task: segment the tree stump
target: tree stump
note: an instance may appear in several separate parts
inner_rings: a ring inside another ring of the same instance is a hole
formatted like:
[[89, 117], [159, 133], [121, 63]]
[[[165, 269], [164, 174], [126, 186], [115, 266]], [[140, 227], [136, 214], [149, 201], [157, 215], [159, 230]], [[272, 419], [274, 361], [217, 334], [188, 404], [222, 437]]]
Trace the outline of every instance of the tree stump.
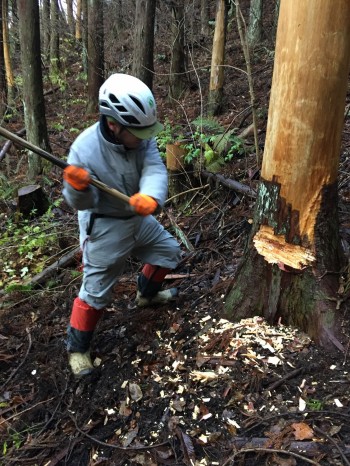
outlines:
[[19, 189], [18, 191], [17, 212], [21, 214], [25, 218], [32, 216], [40, 216], [44, 214], [48, 209], [50, 204], [48, 199], [41, 186], [39, 185], [29, 185]]
[[[166, 144], [166, 163], [168, 171], [168, 181], [169, 199], [184, 191], [189, 188], [185, 187], [186, 176], [186, 172], [184, 166], [184, 158], [186, 154], [186, 149], [181, 146], [181, 142], [176, 142], [175, 144]], [[179, 196], [173, 200], [175, 204], [180, 201]]]

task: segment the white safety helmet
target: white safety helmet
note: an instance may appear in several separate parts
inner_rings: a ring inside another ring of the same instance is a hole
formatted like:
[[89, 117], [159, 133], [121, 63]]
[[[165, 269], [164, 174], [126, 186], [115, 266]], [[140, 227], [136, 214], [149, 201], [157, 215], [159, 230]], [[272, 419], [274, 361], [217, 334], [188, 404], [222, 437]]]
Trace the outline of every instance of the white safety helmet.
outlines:
[[111, 75], [104, 83], [99, 90], [99, 110], [101, 114], [114, 118], [117, 122], [126, 127], [128, 131], [140, 139], [149, 139], [153, 137], [161, 131], [164, 127], [157, 120], [155, 99], [150, 89], [139, 79], [130, 75], [116, 73]]

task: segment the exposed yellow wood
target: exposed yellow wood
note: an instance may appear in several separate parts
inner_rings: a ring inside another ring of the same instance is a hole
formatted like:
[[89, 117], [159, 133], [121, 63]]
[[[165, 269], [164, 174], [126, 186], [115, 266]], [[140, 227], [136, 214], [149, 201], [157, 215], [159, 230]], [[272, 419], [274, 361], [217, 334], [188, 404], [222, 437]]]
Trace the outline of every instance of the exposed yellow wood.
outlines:
[[283, 235], [275, 235], [272, 227], [262, 225], [259, 231], [254, 235], [253, 242], [258, 252], [264, 257], [266, 261], [272, 264], [281, 264], [286, 265], [294, 269], [300, 270], [307, 266], [312, 265], [315, 261], [315, 257], [312, 251], [306, 248], [300, 246], [287, 243]]
[[269, 110], [266, 141], [262, 169], [262, 176], [265, 180], [278, 182], [281, 186], [280, 196], [290, 205], [293, 211], [298, 212], [300, 237], [310, 244], [314, 242], [314, 235], [316, 220], [320, 209], [324, 187], [335, 182], [338, 170], [341, 136], [350, 57], [349, 49], [350, 39], [350, 0], [322, 0], [322, 8], [319, 0], [281, 0], [274, 70]]

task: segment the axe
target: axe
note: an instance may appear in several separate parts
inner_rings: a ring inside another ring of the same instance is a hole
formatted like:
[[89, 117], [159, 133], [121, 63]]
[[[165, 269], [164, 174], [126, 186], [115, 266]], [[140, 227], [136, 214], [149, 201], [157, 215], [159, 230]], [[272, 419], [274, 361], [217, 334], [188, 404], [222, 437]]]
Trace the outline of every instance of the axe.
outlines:
[[[54, 164], [62, 169], [66, 168], [68, 165], [66, 162], [54, 156], [41, 148], [34, 145], [13, 133], [7, 130], [0, 126], [0, 135], [9, 140], [33, 152]], [[130, 197], [113, 188], [110, 187], [98, 180], [94, 179], [90, 179], [90, 184], [120, 200], [124, 201], [125, 203], [129, 204]]]

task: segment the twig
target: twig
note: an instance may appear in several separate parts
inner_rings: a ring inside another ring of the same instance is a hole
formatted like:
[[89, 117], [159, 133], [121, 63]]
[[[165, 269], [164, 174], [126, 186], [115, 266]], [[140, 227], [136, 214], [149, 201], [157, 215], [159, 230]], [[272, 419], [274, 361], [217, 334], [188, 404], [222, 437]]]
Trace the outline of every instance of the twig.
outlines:
[[236, 456], [246, 453], [254, 453], [258, 452], [271, 453], [280, 453], [292, 456], [316, 466], [321, 466], [319, 462], [314, 461], [296, 453], [285, 450], [280, 449], [258, 448], [249, 448], [247, 449], [243, 449], [236, 452], [226, 461], [224, 462], [222, 466], [225, 466], [235, 459]]
[[192, 252], [194, 251], [194, 247], [193, 246], [190, 242], [185, 234], [180, 228], [177, 224], [171, 213], [168, 211], [164, 211], [171, 223], [177, 235], [181, 240], [187, 249]]
[[327, 440], [331, 442], [336, 448], [341, 456], [343, 460], [345, 465], [350, 466], [350, 462], [349, 462], [341, 449], [338, 445], [336, 441], [329, 435], [321, 429], [316, 426], [312, 426], [314, 430], [322, 435], [327, 438]]
[[[24, 364], [29, 353], [32, 345], [32, 341], [30, 332], [28, 328], [26, 328], [26, 330], [28, 337], [29, 343], [27, 351], [22, 361], [17, 367], [10, 375], [9, 377], [5, 382], [0, 388], [0, 391], [1, 393], [9, 382], [14, 376], [22, 366]], [[0, 424], [1, 426], [1, 422]]]
[[302, 368], [298, 368], [293, 371], [290, 372], [280, 379], [270, 384], [266, 389], [266, 391], [268, 391], [276, 388], [283, 384], [285, 381], [296, 376], [297, 375], [302, 371]]
[[151, 449], [157, 448], [162, 446], [169, 445], [169, 441], [164, 442], [147, 446], [146, 446], [124, 447], [116, 445], [103, 442], [88, 434], [79, 428], [74, 417], [70, 415], [71, 418], [75, 425], [75, 426], [79, 433], [83, 434], [86, 437], [98, 444], [102, 446], [111, 448], [124, 451], [147, 451]]
[[207, 185], [199, 186], [201, 187], [192, 188], [183, 192], [179, 193], [175, 195], [170, 198], [167, 199], [165, 203], [166, 204], [170, 202], [174, 199], [178, 197], [189, 193], [195, 191], [201, 190], [206, 188], [209, 187], [209, 184], [205, 184]]
[[48, 402], [54, 399], [55, 397], [50, 398], [50, 399], [39, 402], [34, 405], [29, 407], [18, 413], [16, 413], [5, 419], [4, 419], [0, 422], [0, 426], [5, 423], [14, 418], [17, 417], [21, 416], [22, 414], [31, 410], [40, 405]]

